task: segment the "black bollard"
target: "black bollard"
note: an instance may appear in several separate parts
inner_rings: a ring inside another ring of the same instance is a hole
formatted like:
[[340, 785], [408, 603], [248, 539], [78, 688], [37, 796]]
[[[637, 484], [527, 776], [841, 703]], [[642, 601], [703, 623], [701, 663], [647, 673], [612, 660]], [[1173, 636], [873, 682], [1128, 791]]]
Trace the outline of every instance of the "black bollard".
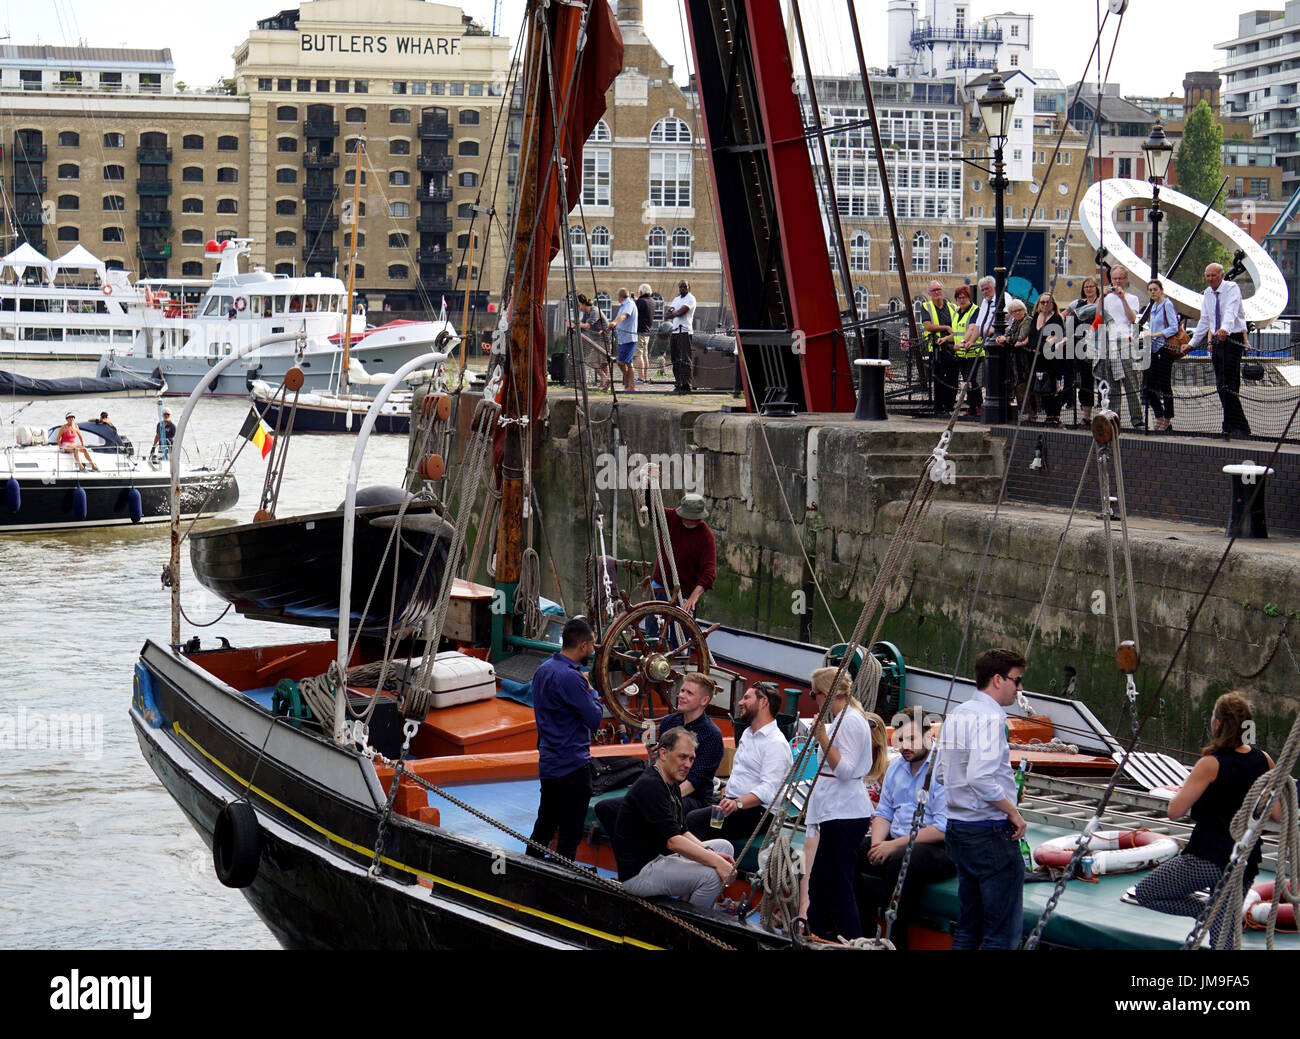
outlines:
[[855, 414], [855, 420], [882, 421], [887, 420], [884, 389], [884, 379], [885, 371], [891, 364], [886, 358], [859, 358], [853, 362], [859, 369], [859, 389]]
[[1260, 539], [1267, 538], [1265, 511], [1266, 478], [1274, 473], [1273, 469], [1252, 462], [1224, 465], [1222, 471], [1232, 477], [1232, 495], [1230, 516], [1225, 536], [1231, 538], [1235, 532], [1242, 538]]

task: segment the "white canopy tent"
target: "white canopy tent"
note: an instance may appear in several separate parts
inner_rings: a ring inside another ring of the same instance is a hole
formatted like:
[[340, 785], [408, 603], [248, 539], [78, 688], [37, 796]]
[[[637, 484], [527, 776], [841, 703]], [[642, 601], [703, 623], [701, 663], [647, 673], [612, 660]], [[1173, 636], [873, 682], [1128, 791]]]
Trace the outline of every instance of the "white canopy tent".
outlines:
[[0, 259], [0, 275], [7, 268], [12, 268], [16, 279], [20, 280], [28, 267], [36, 267], [45, 272], [47, 279], [49, 278], [51, 261], [28, 243], [24, 242], [10, 253]]
[[83, 246], [78, 244], [62, 256], [47, 263], [50, 280], [54, 279], [61, 270], [93, 270], [102, 283], [105, 277], [105, 264], [91, 253]]

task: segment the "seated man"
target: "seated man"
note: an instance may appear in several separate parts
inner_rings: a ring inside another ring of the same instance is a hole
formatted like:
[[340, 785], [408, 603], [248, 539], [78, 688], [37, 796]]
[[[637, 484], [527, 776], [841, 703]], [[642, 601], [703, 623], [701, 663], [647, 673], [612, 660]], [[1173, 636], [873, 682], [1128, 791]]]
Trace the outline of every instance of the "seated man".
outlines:
[[[865, 934], [875, 934], [876, 919], [890, 904], [907, 846], [920, 790], [924, 787], [933, 740], [918, 710], [911, 710], [896, 717], [893, 741], [901, 753], [890, 765], [882, 782], [880, 798], [867, 839], [863, 842], [859, 854], [856, 892]], [[931, 781], [922, 827], [918, 831], [891, 936], [897, 948], [906, 947], [907, 922], [924, 886], [954, 876], [956, 871], [945, 849], [946, 813], [946, 792], [937, 779]]]
[[[761, 821], [772, 819], [764, 810], [779, 793], [793, 762], [791, 746], [777, 726], [776, 716], [783, 701], [782, 691], [770, 685], [748, 687], [738, 706], [739, 719], [749, 726], [738, 740], [730, 775], [717, 809], [705, 807], [689, 812], [686, 818], [687, 829], [698, 838], [724, 837], [738, 847], [744, 845]], [[711, 816], [716, 809], [722, 816], [720, 828], [711, 826]]]
[[731, 843], [721, 839], [702, 842], [686, 830], [679, 785], [688, 775], [697, 755], [695, 736], [680, 725], [664, 733], [655, 751], [654, 764], [635, 782], [622, 801], [616, 824], [613, 845], [620, 880], [628, 892], [641, 897], [668, 896], [687, 899], [693, 907], [704, 909], [711, 906], [734, 870]]

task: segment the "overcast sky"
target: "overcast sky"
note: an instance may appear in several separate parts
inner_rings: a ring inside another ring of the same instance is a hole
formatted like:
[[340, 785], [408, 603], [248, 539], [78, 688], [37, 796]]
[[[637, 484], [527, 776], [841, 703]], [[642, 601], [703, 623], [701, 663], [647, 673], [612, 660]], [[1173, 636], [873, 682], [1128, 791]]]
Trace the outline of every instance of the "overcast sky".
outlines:
[[[222, 0], [218, 3], [168, 0], [4, 0], [4, 32], [12, 43], [76, 44], [171, 48], [178, 77], [190, 85], [209, 85], [232, 72], [232, 52], [258, 20], [295, 5], [289, 0]], [[1132, 0], [1115, 55], [1110, 77], [1128, 94], [1180, 94], [1185, 71], [1218, 68], [1223, 56], [1212, 45], [1235, 37], [1238, 15], [1259, 6], [1282, 7], [1281, 0], [1269, 5], [1201, 0]], [[1000, 10], [1027, 11], [1035, 16], [1035, 65], [1054, 69], [1067, 84], [1081, 75], [1096, 29], [1095, 0], [977, 0], [972, 6], [977, 17]], [[843, 0], [802, 0], [803, 15], [817, 72], [846, 71], [855, 64]], [[680, 0], [644, 0], [647, 32], [683, 79], [686, 65]], [[870, 65], [883, 66], [886, 60], [885, 0], [856, 0]], [[525, 0], [502, 0], [501, 31], [514, 38], [525, 8]], [[493, 0], [466, 0], [459, 6], [486, 26], [491, 24]], [[1115, 21], [1112, 17], [1106, 30], [1107, 54]]]

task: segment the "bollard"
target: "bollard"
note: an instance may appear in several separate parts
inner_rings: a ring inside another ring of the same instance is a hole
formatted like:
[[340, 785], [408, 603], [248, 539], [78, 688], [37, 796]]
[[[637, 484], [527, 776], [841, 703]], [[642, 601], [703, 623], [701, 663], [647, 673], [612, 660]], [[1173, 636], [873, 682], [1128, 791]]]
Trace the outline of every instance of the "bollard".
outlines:
[[1222, 466], [1222, 472], [1232, 477], [1232, 494], [1230, 516], [1225, 536], [1231, 538], [1236, 530], [1241, 538], [1267, 538], [1265, 511], [1265, 486], [1267, 477], [1274, 474], [1274, 469], [1248, 461]]
[[860, 358], [853, 361], [854, 365], [860, 368], [859, 389], [854, 420], [883, 421], [887, 418], [885, 403], [884, 384], [885, 370], [891, 365], [887, 358]]

